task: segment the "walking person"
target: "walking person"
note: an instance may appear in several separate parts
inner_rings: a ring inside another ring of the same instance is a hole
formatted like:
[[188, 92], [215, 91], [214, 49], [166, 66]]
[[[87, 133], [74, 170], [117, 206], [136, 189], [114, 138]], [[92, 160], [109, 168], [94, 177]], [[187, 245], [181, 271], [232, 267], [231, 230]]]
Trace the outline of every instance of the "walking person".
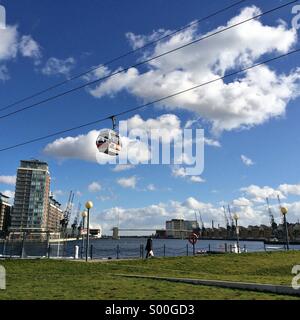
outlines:
[[146, 259], [150, 257], [154, 256], [153, 251], [153, 242], [151, 237], [149, 237], [147, 241], [146, 247], [145, 250], [147, 251], [146, 258]]

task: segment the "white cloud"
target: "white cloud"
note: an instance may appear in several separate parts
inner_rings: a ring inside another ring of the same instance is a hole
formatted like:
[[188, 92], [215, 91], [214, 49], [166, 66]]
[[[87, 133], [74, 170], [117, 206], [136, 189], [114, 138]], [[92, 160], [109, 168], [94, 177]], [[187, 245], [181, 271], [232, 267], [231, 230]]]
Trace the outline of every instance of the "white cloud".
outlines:
[[0, 192], [2, 193], [2, 194], [10, 198], [10, 202], [11, 204], [15, 195], [15, 192], [10, 190], [5, 190]]
[[273, 199], [277, 199], [277, 195], [278, 196], [282, 199], [286, 198], [285, 197], [281, 191], [279, 190], [274, 189], [268, 186], [260, 187], [256, 185], [250, 185], [250, 186], [242, 188], [239, 190], [249, 197], [252, 201], [259, 202], [265, 202], [266, 198]]
[[97, 162], [97, 158], [96, 156], [98, 152], [96, 145], [96, 140], [98, 136], [99, 132], [95, 130], [91, 130], [88, 134], [84, 135], [80, 135], [76, 137], [72, 137], [60, 138], [49, 144], [43, 149], [45, 154], [56, 158], [61, 160], [66, 159], [78, 159], [93, 162]]
[[101, 186], [98, 182], [92, 182], [88, 187], [88, 191], [93, 193], [101, 191], [102, 187]]
[[[106, 163], [112, 160], [112, 157], [109, 156], [98, 151], [96, 145], [96, 141], [100, 131], [94, 130], [85, 135], [83, 134], [76, 137], [72, 137], [60, 138], [49, 144], [44, 148], [44, 153], [50, 156], [61, 160], [72, 159], [78, 159], [98, 163]], [[128, 137], [121, 137], [122, 141], [122, 150], [119, 157], [124, 157], [127, 153], [130, 161], [143, 162], [148, 160], [150, 156], [148, 145], [146, 145], [140, 141], [127, 138]], [[117, 170], [122, 167], [117, 167]]]
[[161, 137], [163, 142], [168, 141], [171, 139], [175, 139], [182, 135], [181, 123], [179, 118], [173, 114], [165, 114], [156, 118], [156, 119], [152, 118], [145, 120], [142, 119], [141, 116], [137, 115], [134, 116], [127, 121], [128, 128], [132, 134], [138, 136], [140, 131], [147, 131], [148, 133], [152, 132], [151, 138], [155, 139], [159, 139]]
[[0, 175], [0, 184], [15, 185], [16, 181], [16, 176], [6, 176], [2, 175], [1, 177]]
[[293, 185], [289, 184], [281, 184], [278, 188], [283, 194], [287, 195], [291, 194], [292, 195], [300, 195], [300, 184]]
[[[195, 212], [201, 211], [206, 228], [210, 226], [213, 219], [216, 225], [224, 226], [224, 223], [222, 203], [216, 205], [211, 203], [207, 203], [193, 197], [189, 197], [182, 202], [176, 201], [171, 201], [158, 203], [143, 207], [126, 208], [118, 207], [106, 209], [100, 214], [94, 217], [95, 221], [101, 222], [106, 232], [110, 232], [110, 228], [114, 226], [119, 216], [120, 224], [122, 228], [153, 228], [160, 229], [165, 227], [165, 221], [170, 219], [183, 218], [187, 220], [195, 220]], [[264, 224], [269, 226], [269, 213], [264, 199], [261, 198], [267, 195], [272, 196], [270, 200], [272, 210], [277, 223], [281, 223], [281, 217], [275, 197], [277, 197], [276, 190], [269, 187], [260, 188], [259, 186], [252, 187], [252, 193], [249, 193], [251, 199], [242, 196], [232, 201], [232, 209], [240, 215], [239, 224], [243, 226]], [[289, 212], [289, 222], [295, 222], [299, 219], [300, 205], [300, 201], [286, 204], [283, 200], [282, 204], [288, 208]], [[256, 202], [258, 195], [263, 201], [261, 204]]]
[[32, 58], [37, 64], [42, 55], [39, 44], [29, 35], [21, 36], [17, 30], [17, 26], [13, 26], [7, 25], [6, 29], [0, 29], [0, 80], [4, 81], [10, 79], [9, 73], [6, 64], [7, 61], [16, 59], [19, 53], [22, 57]]
[[156, 188], [154, 184], [150, 184], [147, 186], [147, 190], [150, 191], [156, 191]]
[[117, 183], [124, 188], [130, 188], [134, 189], [136, 188], [137, 180], [136, 176], [132, 176], [132, 177], [125, 178], [121, 178], [117, 180]]
[[64, 191], [57, 189], [59, 190], [55, 190], [52, 192], [55, 199], [56, 198], [62, 196], [65, 194]]
[[53, 57], [49, 58], [45, 65], [41, 70], [43, 74], [48, 75], [56, 75], [58, 74], [68, 76], [73, 68], [75, 67], [76, 62], [74, 58], [70, 57], [64, 60]]
[[[158, 59], [154, 60], [147, 64], [148, 71], [142, 74], [135, 68], [111, 78], [98, 85], [90, 91], [93, 96], [98, 97], [115, 94], [122, 90], [126, 90], [135, 96], [146, 101], [151, 101], [217, 78], [229, 71], [239, 69], [253, 64], [268, 54], [275, 53], [279, 54], [289, 52], [297, 40], [297, 34], [295, 30], [280, 22], [275, 26], [269, 26], [256, 19], [201, 42]], [[267, 65], [246, 72], [230, 82], [221, 81], [178, 96], [163, 102], [160, 105], [168, 109], [184, 109], [194, 112], [210, 123], [215, 134], [236, 129], [247, 128], [262, 124], [270, 120], [284, 115], [289, 102], [299, 96], [299, 91], [300, 68], [292, 71], [288, 74], [280, 73], [273, 70]], [[164, 41], [157, 43], [152, 51], [148, 51], [147, 57], [155, 56], [194, 40], [200, 37], [200, 31], [196, 25]], [[260, 11], [257, 7], [251, 6], [243, 10], [240, 14], [228, 21], [225, 27], [257, 15]], [[129, 37], [134, 47], [140, 47], [144, 42], [144, 36], [137, 36], [130, 33]], [[222, 29], [221, 26], [211, 32]]]
[[130, 170], [136, 167], [133, 165], [128, 164], [126, 165], [119, 165], [121, 164], [117, 165], [111, 170], [114, 172], [120, 172]]
[[234, 205], [232, 206], [251, 206], [252, 204], [252, 202], [248, 199], [244, 197], [240, 197], [240, 198], [233, 200], [232, 204]]
[[247, 166], [253, 166], [254, 164], [253, 160], [244, 155], [241, 155], [241, 159], [243, 163]]
[[25, 35], [27, 36], [22, 36], [21, 41], [20, 39], [19, 47], [21, 54], [25, 57], [33, 58], [37, 60], [38, 61], [41, 57], [41, 52], [39, 44], [29, 35]]
[[0, 40], [1, 38], [0, 45], [0, 62], [5, 60], [9, 60], [14, 58], [17, 56], [18, 48], [18, 39], [19, 35], [18, 34], [17, 27], [15, 26], [7, 26], [7, 28], [5, 29], [0, 29]]
[[209, 138], [205, 138], [204, 143], [205, 141], [205, 144], [209, 146], [216, 147], [220, 148], [221, 146], [220, 142], [214, 139]]
[[205, 182], [205, 179], [204, 179], [199, 176], [191, 176], [190, 179], [190, 181], [197, 183], [201, 183]]
[[77, 195], [75, 196], [81, 197], [83, 195], [81, 191], [77, 190], [75, 194]]
[[169, 34], [170, 32], [169, 30], [159, 29], [158, 31], [154, 31], [151, 35], [148, 36], [136, 35], [134, 33], [130, 32], [126, 33], [126, 36], [129, 41], [131, 45], [134, 49], [140, 48], [146, 44], [150, 42], [152, 42]]
[[191, 182], [198, 183], [204, 183], [205, 181], [204, 179], [199, 176], [195, 176], [187, 175], [186, 170], [184, 167], [178, 167], [176, 166], [172, 168], [172, 175], [177, 178], [183, 178]]
[[191, 197], [182, 202], [176, 201], [171, 201], [164, 203], [160, 203], [138, 208], [127, 208], [117, 207], [104, 210], [104, 212], [95, 217], [94, 216], [95, 221], [100, 221], [108, 233], [112, 226], [114, 226], [118, 218], [120, 219], [120, 226], [123, 228], [153, 228], [160, 229], [165, 227], [165, 221], [170, 219], [183, 218], [189, 220], [195, 220], [195, 210], [199, 210], [203, 211], [203, 218], [206, 224], [210, 223], [212, 218], [217, 222], [222, 222], [222, 216], [220, 213], [221, 208], [215, 207], [209, 203], [204, 203], [194, 198]]

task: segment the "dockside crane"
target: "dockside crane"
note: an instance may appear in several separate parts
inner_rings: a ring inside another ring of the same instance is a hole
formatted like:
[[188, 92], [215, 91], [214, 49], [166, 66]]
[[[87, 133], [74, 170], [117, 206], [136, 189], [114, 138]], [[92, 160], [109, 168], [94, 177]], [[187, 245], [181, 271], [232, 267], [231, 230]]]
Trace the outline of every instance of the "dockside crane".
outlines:
[[283, 221], [284, 219], [281, 213], [282, 206], [281, 201], [279, 194], [277, 196], [279, 206], [279, 210], [281, 217], [281, 224], [282, 224], [285, 222]]
[[67, 205], [65, 210], [64, 213], [63, 219], [60, 222], [61, 226], [61, 230], [64, 237], [65, 237], [67, 232], [67, 228], [69, 223], [72, 211], [73, 203], [74, 199], [74, 195], [73, 191], [71, 191], [69, 197]]
[[227, 238], [229, 238], [230, 237], [231, 229], [229, 222], [228, 217], [226, 213], [226, 208], [227, 207], [223, 206], [223, 211], [225, 222], [225, 227], [227, 231]]
[[225, 222], [225, 227], [229, 232], [230, 230], [230, 226], [228, 218], [226, 213], [226, 209], [224, 205], [223, 207], [223, 211]]
[[78, 203], [78, 206], [75, 218], [74, 219], [73, 223], [71, 227], [72, 227], [72, 237], [76, 236], [75, 235], [76, 230], [78, 227], [79, 222], [80, 218], [81, 203]]
[[201, 226], [202, 233], [203, 232], [205, 232], [205, 228], [202, 216], [201, 211], [199, 211], [199, 215]]
[[231, 237], [234, 237], [235, 231], [235, 226], [233, 217], [232, 217], [230, 205], [228, 205], [228, 213], [231, 223]]
[[270, 220], [270, 224], [272, 229], [272, 234], [274, 237], [276, 232], [277, 226], [277, 225], [275, 221], [273, 213], [271, 209], [268, 197], [267, 196], [266, 200], [268, 212]]

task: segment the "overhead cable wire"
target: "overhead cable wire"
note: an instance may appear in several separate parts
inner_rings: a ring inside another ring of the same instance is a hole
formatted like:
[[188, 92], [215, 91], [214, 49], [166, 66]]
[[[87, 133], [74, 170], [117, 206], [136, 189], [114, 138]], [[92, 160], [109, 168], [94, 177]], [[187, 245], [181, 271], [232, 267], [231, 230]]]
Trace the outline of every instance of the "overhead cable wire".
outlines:
[[196, 20], [159, 38], [147, 43], [142, 46], [129, 51], [116, 57], [88, 70], [81, 73], [75, 75], [63, 81], [53, 85], [47, 88], [32, 94], [19, 100], [0, 108], [0, 112], [6, 110], [19, 104], [27, 101], [53, 90], [66, 84], [72, 81], [83, 77], [93, 72], [111, 64], [128, 56], [151, 46], [176, 34], [194, 26], [209, 19], [227, 11], [249, 0], [241, 0], [234, 3], [202, 18]]
[[0, 120], [14, 115], [24, 111], [46, 103], [47, 102], [52, 101], [56, 99], [84, 88], [98, 83], [102, 81], [106, 80], [121, 73], [126, 72], [130, 69], [135, 68], [167, 55], [192, 45], [199, 42], [207, 39], [222, 33], [256, 19], [281, 9], [290, 5], [298, 1], [299, 0], [294, 0], [290, 2], [261, 13], [255, 16], [242, 21], [224, 28], [200, 38], [194, 40], [186, 44], [163, 53], [142, 61], [128, 67], [119, 70], [106, 76], [88, 82], [79, 86], [63, 92], [56, 95], [30, 105], [19, 109], [4, 115], [0, 116]]
[[178, 92], [169, 95], [144, 104], [122, 111], [118, 113], [114, 114], [80, 125], [53, 133], [40, 137], [20, 143], [0, 149], [0, 153], [1, 152], [13, 149], [30, 144], [36, 142], [67, 133], [90, 126], [109, 120], [113, 117], [117, 117], [145, 108], [149, 106], [177, 96], [199, 88], [230, 77], [258, 67], [283, 58], [291, 55], [300, 52], [300, 48], [294, 50], [284, 54], [263, 61], [253, 65], [225, 75], [200, 84]]

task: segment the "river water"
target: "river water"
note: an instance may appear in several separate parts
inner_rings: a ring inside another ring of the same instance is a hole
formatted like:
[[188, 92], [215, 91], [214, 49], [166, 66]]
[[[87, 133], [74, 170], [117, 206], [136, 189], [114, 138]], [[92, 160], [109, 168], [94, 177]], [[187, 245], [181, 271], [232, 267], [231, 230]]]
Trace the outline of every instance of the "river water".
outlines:
[[[6, 256], [17, 257], [23, 255], [23, 257], [42, 257], [49, 256], [54, 258], [59, 257], [69, 258], [74, 256], [75, 250], [75, 246], [79, 246], [79, 256], [85, 257], [85, 242], [80, 241], [70, 241], [63, 243], [51, 243], [49, 249], [46, 242], [26, 242], [23, 244], [19, 241], [0, 243], [0, 256]], [[123, 238], [116, 240], [110, 238], [106, 239], [90, 239], [91, 249], [93, 259], [103, 259], [132, 258], [141, 257], [145, 256], [145, 249], [147, 238]], [[193, 254], [193, 246], [187, 240], [175, 239], [153, 239], [153, 246], [154, 256], [185, 256]], [[195, 246], [195, 253], [198, 254], [209, 251], [216, 252], [222, 252], [229, 251], [236, 246], [236, 241], [218, 240], [199, 240]], [[252, 252], [284, 250], [284, 246], [279, 244], [266, 245], [261, 241], [240, 241], [240, 247], [242, 252]], [[290, 245], [290, 249], [295, 250], [300, 250], [300, 245]]]
[[[117, 250], [119, 257], [133, 257], [140, 256], [140, 247], [143, 246], [142, 249], [144, 252], [147, 240], [146, 238], [121, 238], [120, 240], [104, 239], [94, 240], [91, 242], [93, 246], [93, 253], [94, 257], [105, 258], [109, 257], [113, 258], [117, 256]], [[193, 247], [187, 240], [175, 239], [153, 239], [153, 250], [155, 256], [184, 256], [193, 254]], [[236, 241], [214, 240], [199, 240], [195, 246], [195, 252], [198, 253], [209, 251], [218, 252], [225, 252], [227, 247], [227, 252], [236, 245]], [[240, 247], [242, 251], [251, 252], [256, 252], [268, 250], [271, 251], [284, 249], [284, 245], [264, 245], [264, 242], [258, 241], [240, 241]], [[295, 249], [300, 250], [300, 245], [290, 246], [290, 249]]]

